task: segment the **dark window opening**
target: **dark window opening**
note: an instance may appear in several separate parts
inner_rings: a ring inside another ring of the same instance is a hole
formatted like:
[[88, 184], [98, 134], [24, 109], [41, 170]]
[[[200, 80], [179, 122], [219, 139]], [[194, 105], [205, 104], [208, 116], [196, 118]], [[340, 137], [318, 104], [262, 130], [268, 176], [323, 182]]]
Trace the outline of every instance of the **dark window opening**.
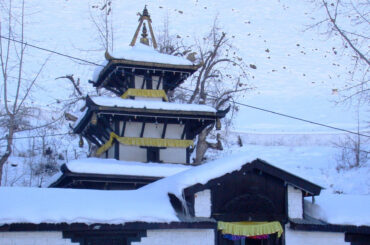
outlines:
[[160, 162], [160, 158], [159, 149], [158, 147], [148, 147], [147, 150], [147, 161], [150, 162]]

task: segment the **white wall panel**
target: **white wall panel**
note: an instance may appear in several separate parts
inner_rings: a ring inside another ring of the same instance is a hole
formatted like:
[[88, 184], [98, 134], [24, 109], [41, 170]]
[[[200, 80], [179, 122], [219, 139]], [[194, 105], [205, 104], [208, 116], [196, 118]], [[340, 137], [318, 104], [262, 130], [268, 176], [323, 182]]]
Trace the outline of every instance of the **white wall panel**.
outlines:
[[211, 191], [208, 189], [207, 189], [200, 192], [195, 193], [194, 196], [194, 206], [195, 216], [198, 217], [207, 217], [207, 218], [211, 216]]
[[136, 122], [126, 122], [126, 126], [124, 136], [127, 137], [140, 137], [141, 127], [142, 129], [142, 123]]
[[147, 162], [147, 151], [145, 148], [141, 148], [138, 146], [129, 146], [121, 144], [120, 143], [119, 150], [120, 148], [120, 152], [119, 156], [120, 160], [129, 161]]
[[170, 229], [166, 230], [147, 230], [147, 237], [143, 237], [140, 242], [133, 242], [132, 245], [172, 245], [176, 244], [189, 245], [215, 245], [215, 237], [214, 230], [210, 229]]
[[76, 243], [72, 243], [69, 239], [63, 239], [62, 234], [62, 232], [0, 232], [0, 244], [3, 245], [76, 245]]
[[[140, 89], [142, 88], [143, 80], [144, 82], [144, 77], [142, 76], [135, 76], [135, 87], [136, 89]], [[145, 89], [146, 88], [145, 84], [143, 88]]]
[[289, 218], [303, 218], [303, 198], [302, 191], [289, 185], [287, 186], [288, 202], [288, 214]]
[[164, 125], [161, 123], [156, 123], [158, 124], [152, 123], [146, 123], [145, 126], [144, 133], [143, 137], [146, 138], [161, 138], [163, 130]]
[[166, 130], [165, 138], [174, 139], [181, 139], [181, 137], [184, 127], [184, 125], [178, 124], [168, 124]]
[[161, 149], [160, 152], [160, 160], [166, 163], [186, 163], [186, 148], [167, 148], [165, 149]]
[[344, 233], [334, 232], [319, 232], [303, 231], [299, 231], [293, 230], [289, 228], [285, 228], [285, 239], [286, 245], [296, 245], [300, 244], [309, 245], [348, 245], [351, 243], [346, 243], [344, 239]]
[[[157, 89], [157, 87], [159, 80], [159, 76], [152, 76], [152, 87], [153, 89]], [[160, 90], [163, 89], [163, 82], [161, 82], [158, 89]]]

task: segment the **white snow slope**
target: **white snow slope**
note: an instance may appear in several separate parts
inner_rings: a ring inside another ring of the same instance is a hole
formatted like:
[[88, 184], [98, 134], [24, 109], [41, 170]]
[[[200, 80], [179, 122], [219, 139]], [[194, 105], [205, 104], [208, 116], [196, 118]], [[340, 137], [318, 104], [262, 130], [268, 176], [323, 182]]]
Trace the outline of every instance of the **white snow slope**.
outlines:
[[[257, 88], [254, 92], [246, 94], [242, 102], [336, 126], [350, 128], [354, 128], [353, 112], [344, 106], [334, 106], [333, 102], [338, 96], [332, 94], [332, 90], [343, 87], [348, 78], [347, 74], [350, 68], [350, 55], [341, 49], [341, 41], [336, 38], [327, 39], [314, 29], [303, 31], [310, 25], [321, 19], [324, 13], [314, 8], [310, 1], [277, 0], [221, 1], [202, 0], [186, 1], [151, 1], [140, 0], [132, 2], [113, 2], [114, 47], [118, 51], [128, 46], [138, 23], [136, 13], [142, 11], [143, 6], [147, 3], [156, 34], [162, 28], [164, 19], [168, 16], [170, 34], [181, 36], [185, 42], [192, 42], [196, 38], [201, 38], [210, 28], [216, 16], [219, 24], [232, 40], [246, 64], [255, 64], [258, 69], [250, 69], [250, 81]], [[25, 35], [27, 42], [101, 64], [104, 59], [104, 52], [101, 48], [97, 30], [91, 20], [90, 13], [94, 14], [97, 9], [90, 7], [94, 4], [89, 0], [73, 1], [53, 1], [27, 1], [26, 9], [34, 14], [28, 15]], [[55, 78], [67, 74], [73, 74], [81, 79], [83, 87], [92, 87], [86, 81], [92, 78], [95, 66], [82, 64], [64, 57], [53, 54], [44, 70], [40, 85], [44, 90], [34, 103], [46, 105], [55, 102], [56, 99], [63, 100], [72, 87], [68, 80], [55, 80]], [[326, 129], [242, 107], [234, 127], [240, 130], [277, 132], [275, 131], [325, 131]], [[28, 53], [39, 61], [46, 57], [47, 53], [29, 48]], [[333, 48], [338, 50], [337, 54], [333, 53]], [[37, 69], [37, 61], [32, 68]]]

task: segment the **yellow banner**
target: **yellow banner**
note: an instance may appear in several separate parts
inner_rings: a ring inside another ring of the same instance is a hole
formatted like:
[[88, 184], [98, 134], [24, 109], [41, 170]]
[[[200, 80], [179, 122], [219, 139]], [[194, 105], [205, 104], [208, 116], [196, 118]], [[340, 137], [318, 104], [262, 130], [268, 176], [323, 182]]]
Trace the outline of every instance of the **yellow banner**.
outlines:
[[280, 223], [281, 222], [276, 221], [270, 222], [225, 222], [219, 221], [218, 224], [218, 230], [222, 230], [222, 234], [229, 234], [243, 236], [256, 236], [272, 234], [277, 233], [279, 238], [283, 232], [283, 229]]
[[139, 89], [129, 88], [122, 96], [121, 94], [121, 98], [125, 99], [130, 96], [146, 97], [157, 98], [162, 98], [166, 101], [168, 101], [168, 98], [164, 90], [146, 89]]
[[99, 156], [100, 155], [109, 149], [113, 144], [113, 140], [115, 139], [120, 143], [126, 145], [142, 146], [155, 147], [171, 147], [186, 148], [193, 145], [194, 144], [192, 140], [167, 139], [157, 138], [147, 138], [125, 137], [121, 137], [116, 134], [112, 132], [111, 131], [109, 140], [97, 150], [96, 154]]

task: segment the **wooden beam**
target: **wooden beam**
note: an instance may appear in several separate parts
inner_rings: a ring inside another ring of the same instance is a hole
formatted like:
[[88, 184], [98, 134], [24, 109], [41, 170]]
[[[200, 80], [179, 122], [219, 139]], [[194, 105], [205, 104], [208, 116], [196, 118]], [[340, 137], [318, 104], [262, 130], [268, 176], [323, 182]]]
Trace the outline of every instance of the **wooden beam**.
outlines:
[[[114, 151], [114, 156], [116, 160], [119, 160], [119, 145], [120, 145], [118, 141], [116, 139], [114, 142], [114, 147], [115, 153]], [[119, 121], [117, 120], [115, 120], [115, 133], [119, 135]]]
[[126, 125], [126, 121], [123, 121], [122, 130], [120, 136], [123, 137], [124, 137]]
[[[158, 90], [160, 86], [160, 85], [162, 82], [163, 78], [163, 74], [162, 73], [159, 77], [158, 83], [156, 89]], [[163, 86], [163, 88], [164, 88], [164, 87]]]
[[183, 131], [181, 137], [181, 139], [184, 139], [186, 134], [187, 128], [188, 130], [188, 125], [189, 121], [187, 119], [186, 122], [184, 125]]
[[144, 123], [143, 121], [142, 126], [140, 134], [141, 139], [142, 138], [144, 134], [145, 126], [145, 121]]
[[165, 137], [167, 126], [168, 123], [166, 121], [164, 124], [162, 133], [161, 138], [165, 138]]

